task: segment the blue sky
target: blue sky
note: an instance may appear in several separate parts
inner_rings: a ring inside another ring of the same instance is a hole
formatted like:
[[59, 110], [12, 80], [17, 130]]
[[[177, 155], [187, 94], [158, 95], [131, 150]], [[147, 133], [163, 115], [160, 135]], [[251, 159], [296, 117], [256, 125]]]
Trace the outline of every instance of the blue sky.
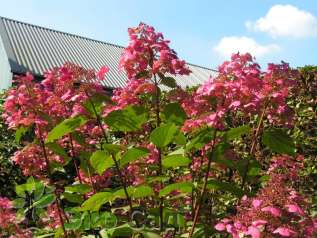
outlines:
[[135, 26], [141, 21], [154, 26], [157, 31], [163, 32], [166, 38], [171, 40], [171, 45], [178, 53], [180, 57], [191, 63], [214, 68], [229, 56], [232, 51], [251, 51], [263, 66], [269, 62], [279, 62], [283, 60], [294, 66], [301, 66], [307, 64], [317, 64], [317, 1], [311, 0], [284, 1], [262, 0], [225, 0], [221, 1], [203, 0], [199, 1], [181, 0], [163, 0], [159, 1], [141, 0], [91, 0], [87, 1], [81, 0], [55, 1], [33, 0], [24, 1], [14, 0], [7, 1], [3, 0], [0, 3], [0, 15], [11, 18], [47, 27], [125, 46], [128, 40], [127, 27]]

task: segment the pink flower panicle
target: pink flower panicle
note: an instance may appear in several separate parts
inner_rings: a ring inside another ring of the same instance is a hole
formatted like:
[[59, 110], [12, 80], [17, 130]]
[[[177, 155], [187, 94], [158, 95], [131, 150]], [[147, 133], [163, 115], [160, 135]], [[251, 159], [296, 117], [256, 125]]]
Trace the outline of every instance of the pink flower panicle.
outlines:
[[1, 229], [5, 229], [14, 224], [15, 224], [15, 220], [16, 218], [14, 210], [12, 208], [12, 202], [8, 199], [4, 197], [0, 197], [0, 227]]
[[185, 97], [182, 103], [185, 110], [192, 118], [186, 121], [183, 130], [188, 131], [207, 125], [221, 129], [224, 125], [223, 119], [227, 113], [237, 111], [242, 112], [246, 116], [250, 114], [258, 114], [265, 110], [267, 119], [272, 123], [277, 124], [291, 124], [292, 120], [292, 114], [290, 108], [286, 105], [286, 100], [289, 95], [290, 91], [295, 85], [295, 80], [298, 76], [298, 72], [289, 68], [288, 64], [284, 63], [278, 65], [274, 64], [269, 64], [267, 71], [261, 72], [259, 65], [254, 62], [250, 54], [238, 54], [233, 55], [230, 61], [224, 62], [219, 68], [219, 73], [215, 76], [211, 77], [193, 93], [191, 103], [187, 103]]
[[[260, 190], [254, 198], [250, 198], [244, 197], [237, 208], [237, 215], [224, 219], [218, 223], [215, 227], [218, 231], [225, 231], [229, 233], [234, 237], [243, 237], [249, 235], [253, 238], [267, 237], [266, 236], [270, 237], [274, 234], [278, 234], [282, 237], [297, 237], [310, 238], [317, 234], [317, 225], [315, 220], [310, 217], [308, 211], [309, 205], [306, 200], [291, 187], [291, 183], [289, 179], [289, 173], [293, 176], [302, 166], [300, 164], [303, 158], [293, 158], [289, 156], [280, 156], [273, 158], [273, 167], [269, 172], [270, 178], [265, 187]], [[277, 165], [278, 161], [282, 161]], [[293, 168], [290, 170], [287, 168]]]
[[[89, 119], [90, 115], [83, 105], [87, 100], [87, 95], [93, 95], [97, 93], [103, 93], [101, 84], [96, 83], [96, 79], [102, 80], [108, 71], [108, 67], [103, 66], [97, 74], [92, 70], [88, 70], [70, 63], [66, 63], [62, 67], [54, 69], [45, 73], [45, 79], [39, 83], [35, 81], [32, 75], [28, 73], [24, 76], [16, 78], [17, 84], [15, 88], [9, 90], [4, 106], [5, 112], [3, 116], [10, 128], [17, 129], [22, 126], [29, 128], [35, 127], [35, 135], [40, 141], [45, 139], [49, 131], [64, 119], [73, 117], [77, 115], [86, 115]], [[47, 167], [42, 148], [36, 144], [29, 144], [24, 149], [15, 153], [12, 160], [20, 167], [25, 175], [41, 176]], [[92, 121], [79, 128], [78, 132], [83, 133], [88, 146], [96, 143], [96, 139], [101, 133], [96, 122]], [[48, 161], [62, 163], [64, 159], [48, 150]], [[57, 143], [63, 146], [67, 146], [70, 142], [68, 137], [60, 139]], [[80, 145], [74, 141], [72, 141], [77, 151], [85, 150], [84, 146]]]
[[169, 46], [169, 41], [165, 40], [162, 33], [157, 33], [153, 27], [140, 22], [138, 27], [128, 29], [130, 39], [129, 44], [124, 50], [120, 59], [119, 68], [125, 70], [128, 79], [125, 87], [114, 91], [113, 100], [118, 106], [113, 108], [113, 110], [119, 109], [125, 107], [126, 105], [137, 104], [141, 103], [139, 96], [143, 94], [153, 94], [157, 91], [152, 80], [155, 76], [159, 81], [159, 75], [163, 76], [168, 73], [174, 75], [187, 75], [191, 72], [188, 68], [184, 60], [178, 59], [177, 54]]

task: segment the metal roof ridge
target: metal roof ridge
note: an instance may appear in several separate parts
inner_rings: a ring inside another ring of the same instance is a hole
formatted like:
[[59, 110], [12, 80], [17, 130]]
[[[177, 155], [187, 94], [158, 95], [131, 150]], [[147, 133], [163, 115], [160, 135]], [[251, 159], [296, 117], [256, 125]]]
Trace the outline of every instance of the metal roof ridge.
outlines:
[[[41, 28], [41, 29], [59, 33], [66, 35], [67, 35], [80, 38], [83, 39], [109, 45], [120, 48], [124, 49], [125, 47], [120, 45], [104, 41], [95, 39], [77, 34], [67, 32], [46, 27], [25, 22], [7, 17], [0, 16], [1, 19], [6, 19], [4, 20], [12, 21], [18, 23], [23, 24], [34, 27]], [[188, 63], [190, 62], [186, 61], [186, 64], [196, 67], [203, 68], [201, 69], [206, 69], [211, 71], [218, 72], [217, 70], [209, 68], [205, 66], [198, 65], [193, 63]]]
[[124, 47], [117, 44], [112, 43], [103, 41], [80, 35], [63, 31], [54, 29], [47, 27], [42, 26], [33, 24], [10, 18], [6, 17], [0, 16], [1, 19], [5, 19], [6, 20], [11, 21], [22, 24], [28, 25], [34, 27], [40, 28], [44, 30], [46, 30], [63, 34], [80, 38], [92, 41], [98, 42], [104, 44], [111, 45], [119, 48], [123, 48], [124, 50]]

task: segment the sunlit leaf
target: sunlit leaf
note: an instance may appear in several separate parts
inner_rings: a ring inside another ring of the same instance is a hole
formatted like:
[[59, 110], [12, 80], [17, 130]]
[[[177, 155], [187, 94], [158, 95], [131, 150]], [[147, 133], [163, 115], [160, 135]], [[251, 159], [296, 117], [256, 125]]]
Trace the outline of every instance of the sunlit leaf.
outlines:
[[91, 155], [90, 160], [90, 164], [99, 175], [103, 174], [106, 170], [114, 165], [114, 162], [110, 155], [104, 151], [100, 150], [98, 150]]
[[120, 161], [120, 166], [122, 167], [129, 163], [130, 163], [143, 157], [149, 154], [149, 150], [145, 148], [139, 147], [135, 147], [137, 148], [132, 148], [128, 150], [127, 151], [122, 157], [122, 159]]
[[177, 127], [173, 124], [171, 123], [167, 123], [169, 124], [164, 124], [159, 127], [158, 127], [151, 132], [150, 137], [151, 142], [157, 146], [157, 147], [162, 148], [166, 146], [170, 143], [171, 143], [177, 131]]
[[53, 142], [58, 139], [59, 139], [65, 135], [76, 130], [78, 128], [87, 122], [87, 119], [81, 116], [75, 116], [77, 117], [70, 118], [63, 121], [56, 126], [49, 132], [45, 142], [48, 143]]
[[276, 128], [272, 128], [264, 131], [262, 138], [262, 140], [263, 144], [270, 148], [272, 151], [277, 153], [284, 154], [294, 155], [295, 153], [295, 146], [294, 142], [290, 136], [282, 129]]
[[146, 121], [147, 123], [148, 114], [144, 107], [140, 106], [128, 106], [121, 110], [119, 110], [113, 111], [107, 115], [104, 119], [106, 123], [112, 130], [117, 131], [130, 132], [139, 130]]

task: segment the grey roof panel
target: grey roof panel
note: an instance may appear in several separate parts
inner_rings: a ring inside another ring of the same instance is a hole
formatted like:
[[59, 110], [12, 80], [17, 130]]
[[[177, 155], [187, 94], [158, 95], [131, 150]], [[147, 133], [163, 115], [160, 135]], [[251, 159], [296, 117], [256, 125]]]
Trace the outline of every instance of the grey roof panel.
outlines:
[[[9, 44], [5, 45], [12, 48], [7, 50], [13, 53], [13, 57], [18, 65], [22, 67], [11, 69], [15, 73], [21, 73], [21, 68], [25, 71], [30, 71], [37, 75], [43, 75], [44, 72], [54, 67], [59, 66], [66, 62], [71, 62], [82, 66], [86, 68], [91, 68], [97, 70], [103, 65], [107, 65], [110, 69], [107, 80], [103, 81], [106, 87], [116, 88], [125, 86], [126, 77], [125, 73], [118, 70], [119, 62], [120, 57], [124, 48], [120, 46], [87, 38], [42, 27], [10, 19], [2, 17], [0, 17], [0, 24], [3, 24], [5, 30], [0, 31], [1, 34], [7, 34], [1, 37], [9, 40]], [[188, 76], [175, 76], [177, 83], [182, 87], [191, 86], [195, 86], [204, 82], [209, 76], [214, 74], [213, 70], [195, 65], [188, 64], [189, 69], [193, 72]]]

